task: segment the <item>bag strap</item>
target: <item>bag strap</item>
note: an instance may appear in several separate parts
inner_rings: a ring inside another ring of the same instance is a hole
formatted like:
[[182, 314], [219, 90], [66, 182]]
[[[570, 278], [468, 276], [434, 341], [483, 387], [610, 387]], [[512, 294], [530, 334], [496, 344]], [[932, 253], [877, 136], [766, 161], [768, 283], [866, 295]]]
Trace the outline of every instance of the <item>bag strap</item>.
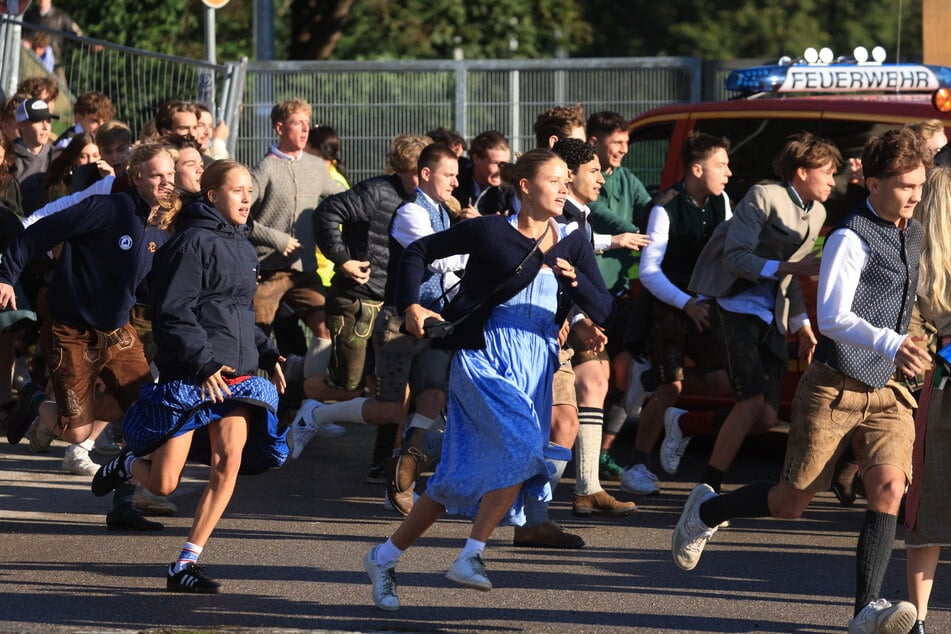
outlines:
[[466, 313], [457, 319], [452, 323], [453, 327], [457, 326], [473, 314], [481, 309], [491, 300], [513, 279], [519, 275], [527, 262], [539, 248], [541, 243], [547, 235], [551, 228], [550, 223], [546, 223], [545, 231], [537, 238], [532, 247], [515, 268], [511, 274], [501, 282], [481, 301]]

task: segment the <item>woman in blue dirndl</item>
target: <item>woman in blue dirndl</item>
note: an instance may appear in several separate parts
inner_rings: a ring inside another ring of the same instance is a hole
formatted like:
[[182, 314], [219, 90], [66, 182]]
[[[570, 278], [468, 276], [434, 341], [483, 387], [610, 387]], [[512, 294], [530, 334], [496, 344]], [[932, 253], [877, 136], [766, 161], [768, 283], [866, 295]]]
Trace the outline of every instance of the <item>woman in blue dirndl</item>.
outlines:
[[[231, 499], [239, 473], [257, 473], [283, 463], [288, 453], [284, 435], [276, 433], [278, 395], [285, 387], [278, 350], [255, 324], [252, 303], [257, 281], [257, 256], [246, 235], [253, 190], [249, 173], [242, 164], [224, 159], [209, 166], [201, 177], [202, 199], [181, 211], [172, 239], [156, 253], [152, 270], [153, 306], [153, 330], [158, 348], [156, 359], [161, 382], [141, 388], [140, 398], [126, 414], [123, 425], [127, 448], [95, 475], [92, 491], [100, 496], [133, 477], [155, 494], [168, 495], [177, 488], [188, 457], [210, 463], [209, 483], [198, 504], [193, 524], [177, 561], [167, 568], [168, 591], [214, 593], [221, 587], [197, 566], [197, 559]], [[271, 381], [253, 375], [259, 367], [272, 373]]]
[[[485, 543], [499, 523], [524, 524], [523, 496], [551, 499], [549, 458], [568, 459], [571, 455], [548, 455], [553, 377], [558, 357], [557, 333], [573, 301], [595, 321], [604, 324], [613, 311], [613, 301], [603, 282], [584, 232], [563, 233], [554, 219], [561, 214], [567, 195], [568, 169], [554, 152], [539, 149], [527, 152], [518, 159], [512, 174], [522, 206], [515, 219], [492, 216], [464, 221], [445, 231], [419, 240], [407, 247], [400, 265], [397, 293], [398, 308], [404, 312], [407, 332], [425, 337], [424, 320], [433, 318], [453, 322], [453, 332], [432, 345], [455, 349], [450, 371], [447, 422], [440, 462], [424, 493], [392, 537], [366, 554], [363, 563], [372, 583], [374, 605], [385, 610], [399, 609], [394, 569], [402, 553], [446, 512], [473, 516], [473, 526], [465, 546], [446, 574], [450, 581], [479, 590], [491, 590], [482, 558]], [[464, 253], [470, 257], [457, 295], [440, 316], [418, 304], [419, 287], [429, 261]]]

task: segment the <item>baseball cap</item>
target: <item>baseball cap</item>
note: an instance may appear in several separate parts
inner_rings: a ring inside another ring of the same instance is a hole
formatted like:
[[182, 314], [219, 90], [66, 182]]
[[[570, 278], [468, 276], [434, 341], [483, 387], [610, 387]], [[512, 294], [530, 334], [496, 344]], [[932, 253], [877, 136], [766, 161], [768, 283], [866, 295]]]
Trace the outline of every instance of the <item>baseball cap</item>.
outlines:
[[61, 119], [58, 115], [52, 114], [49, 109], [48, 105], [44, 100], [33, 98], [28, 98], [17, 106], [15, 113], [16, 122], [19, 123], [28, 121], [33, 122], [37, 122], [49, 119]]

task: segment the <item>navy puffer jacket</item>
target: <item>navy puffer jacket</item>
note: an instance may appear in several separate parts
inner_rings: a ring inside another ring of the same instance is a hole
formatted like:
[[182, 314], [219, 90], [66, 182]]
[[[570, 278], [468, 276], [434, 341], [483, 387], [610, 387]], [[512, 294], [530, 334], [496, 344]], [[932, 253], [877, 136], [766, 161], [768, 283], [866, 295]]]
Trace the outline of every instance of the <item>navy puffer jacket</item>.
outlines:
[[272, 370], [279, 355], [272, 342], [256, 325], [252, 302], [257, 283], [258, 261], [255, 250], [247, 239], [248, 227], [229, 225], [215, 208], [201, 200], [185, 208], [176, 223], [176, 233], [155, 255], [152, 271], [153, 297], [153, 329], [158, 349], [155, 361], [162, 381], [181, 380], [200, 384], [224, 365], [234, 368], [237, 375], [252, 374], [257, 368]]

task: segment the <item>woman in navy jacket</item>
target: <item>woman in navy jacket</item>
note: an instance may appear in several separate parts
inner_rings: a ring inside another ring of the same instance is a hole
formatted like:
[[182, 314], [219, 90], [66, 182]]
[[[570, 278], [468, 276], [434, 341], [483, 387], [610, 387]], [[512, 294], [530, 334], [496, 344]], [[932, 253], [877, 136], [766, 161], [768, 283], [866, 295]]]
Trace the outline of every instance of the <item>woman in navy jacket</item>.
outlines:
[[[93, 491], [100, 496], [133, 476], [153, 493], [166, 496], [177, 488], [187, 458], [205, 459], [211, 466], [209, 483], [199, 502], [193, 524], [178, 560], [167, 568], [168, 591], [218, 593], [221, 584], [207, 577], [195, 562], [229, 502], [239, 473], [256, 473], [283, 463], [288, 453], [283, 434], [275, 434], [278, 393], [285, 389], [279, 353], [255, 324], [252, 303], [257, 281], [257, 257], [246, 236], [252, 186], [248, 170], [238, 162], [223, 160], [211, 164], [201, 177], [202, 199], [183, 210], [173, 238], [156, 253], [153, 268], [153, 328], [158, 348], [159, 383], [142, 388], [139, 399], [124, 417], [124, 433], [129, 448], [99, 471], [93, 480]], [[258, 368], [272, 372], [272, 383], [253, 375]]]
[[[412, 243], [404, 252], [399, 274], [396, 305], [404, 312], [407, 332], [423, 337], [426, 319], [453, 321], [453, 332], [433, 344], [455, 349], [450, 371], [448, 410], [441, 460], [424, 493], [392, 537], [366, 554], [363, 563], [372, 583], [374, 605], [385, 610], [399, 609], [394, 570], [401, 554], [445, 512], [469, 515], [475, 519], [465, 546], [446, 576], [460, 585], [484, 591], [492, 589], [481, 557], [485, 543], [499, 522], [524, 524], [522, 502], [528, 495], [550, 500], [550, 466], [545, 458], [570, 459], [570, 451], [560, 448], [566, 455], [548, 454], [552, 400], [552, 378], [558, 359], [558, 331], [573, 301], [597, 323], [607, 323], [614, 305], [596, 265], [593, 251], [583, 231], [568, 232], [570, 227], [553, 222], [561, 214], [567, 195], [568, 170], [563, 160], [549, 150], [532, 150], [520, 156], [513, 174], [522, 206], [516, 217], [490, 216], [468, 220]], [[419, 287], [429, 261], [464, 253], [470, 255], [459, 291], [440, 316], [419, 305]]]

